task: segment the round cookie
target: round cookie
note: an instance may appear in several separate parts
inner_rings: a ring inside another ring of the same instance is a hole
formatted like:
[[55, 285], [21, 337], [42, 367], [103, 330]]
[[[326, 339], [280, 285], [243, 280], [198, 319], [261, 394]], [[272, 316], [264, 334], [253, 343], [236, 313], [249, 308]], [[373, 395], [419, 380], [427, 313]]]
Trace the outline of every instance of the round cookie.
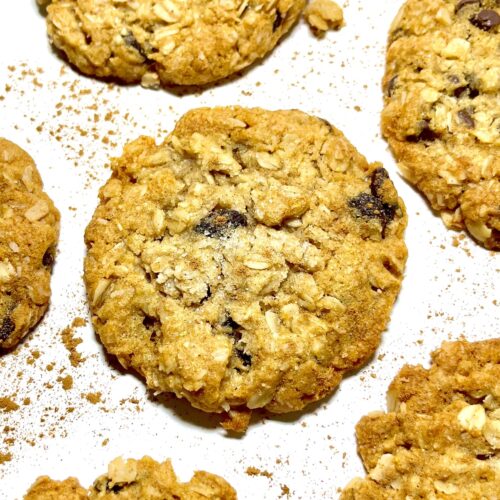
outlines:
[[157, 146], [152, 138], [143, 137], [127, 145], [121, 158], [112, 160], [113, 175], [100, 192], [100, 203], [86, 232], [85, 280], [95, 328], [107, 350], [117, 356], [122, 365], [139, 371], [153, 390], [172, 392], [207, 412], [227, 412], [226, 429], [245, 430], [252, 409], [263, 408], [276, 413], [295, 411], [331, 393], [346, 372], [361, 366], [375, 351], [400, 288], [407, 252], [402, 236], [407, 222], [405, 208], [381, 164], [369, 164], [337, 130], [325, 121], [297, 111], [270, 111], [230, 107], [194, 110], [186, 114], [163, 144]]
[[297, 20], [305, 4], [305, 0], [136, 0], [132, 2], [118, 2], [114, 0], [52, 0], [47, 9], [47, 23], [49, 36], [53, 44], [65, 53], [70, 62], [85, 74], [101, 77], [113, 77], [129, 83], [140, 82], [145, 86], [152, 87], [169, 84], [190, 85], [204, 84], [224, 78], [248, 66], [268, 53]]
[[493, 0], [407, 0], [391, 27], [384, 84], [385, 94], [385, 108], [382, 115], [382, 127], [405, 177], [424, 193], [433, 209], [439, 212], [447, 228], [467, 229], [476, 240], [489, 249], [500, 249], [500, 65], [500, 1]]
[[188, 500], [236, 500], [236, 494], [233, 488], [221, 477], [202, 471], [197, 471], [188, 483], [179, 483], [169, 459], [160, 464], [147, 456], [139, 460], [117, 458], [108, 465], [108, 473], [98, 478], [89, 490], [85, 490], [76, 479], [70, 478], [64, 481], [55, 481], [45, 476], [38, 478], [25, 496], [24, 500], [94, 500], [100, 499], [127, 500], [173, 500], [177, 499]]
[[38, 323], [48, 307], [50, 296], [50, 279], [59, 231], [59, 213], [48, 196], [43, 191], [43, 184], [32, 158], [18, 146], [7, 140], [0, 138], [0, 349], [13, 347]]
[[444, 343], [441, 348], [432, 354], [432, 364], [429, 370], [419, 366], [404, 366], [391, 384], [388, 395], [389, 413], [375, 412], [362, 418], [356, 428], [359, 453], [369, 474], [366, 478], [353, 480], [342, 493], [341, 500], [429, 498], [444, 498], [452, 500], [498, 498], [500, 475], [498, 451], [500, 446], [500, 338], [474, 343], [463, 341]]

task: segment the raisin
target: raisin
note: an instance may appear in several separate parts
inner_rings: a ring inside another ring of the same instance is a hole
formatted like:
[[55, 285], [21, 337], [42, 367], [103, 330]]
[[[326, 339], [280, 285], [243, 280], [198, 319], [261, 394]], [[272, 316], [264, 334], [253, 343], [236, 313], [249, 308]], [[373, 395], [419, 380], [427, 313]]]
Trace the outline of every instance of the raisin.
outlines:
[[212, 238], [216, 238], [221, 239], [229, 236], [237, 227], [246, 227], [248, 224], [247, 218], [242, 214], [235, 210], [227, 209], [215, 209], [205, 217], [194, 227], [194, 231], [199, 234]]
[[52, 247], [47, 249], [42, 258], [42, 262], [43, 266], [47, 267], [51, 267], [53, 264], [55, 259], [54, 258], [54, 247], [53, 249]]
[[15, 325], [11, 317], [7, 316], [3, 320], [0, 327], [0, 341], [3, 341], [7, 339], [15, 329]]
[[154, 328], [155, 324], [159, 321], [155, 318], [151, 316], [147, 315], [145, 315], [143, 321], [144, 322], [142, 322], [146, 329], [150, 330]]
[[473, 16], [469, 20], [472, 25], [484, 31], [489, 31], [499, 25], [500, 25], [500, 16], [495, 10], [486, 9]]
[[422, 120], [419, 124], [420, 132], [415, 135], [410, 135], [406, 137], [409, 142], [431, 142], [437, 139], [440, 136], [430, 128], [429, 120]]
[[274, 33], [282, 24], [283, 20], [283, 18], [279, 10], [276, 10], [276, 16], [274, 20], [272, 29]]
[[475, 122], [474, 120], [467, 110], [463, 109], [465, 110], [462, 110], [458, 111], [457, 115], [459, 119], [466, 127], [471, 129], [475, 127]]
[[381, 198], [381, 189], [385, 181], [389, 179], [389, 176], [387, 172], [384, 167], [379, 167], [373, 171], [371, 178], [370, 187], [372, 195]]
[[126, 33], [128, 34], [122, 35], [122, 37], [126, 45], [136, 50], [145, 60], [149, 60], [147, 54], [144, 49], [131, 32], [130, 31]]
[[391, 222], [394, 218], [396, 210], [395, 206], [385, 203], [378, 197], [367, 193], [362, 193], [349, 201], [349, 206], [354, 209], [363, 217], [370, 219], [379, 219], [384, 226], [389, 222]]
[[231, 316], [229, 316], [223, 321], [222, 325], [223, 327], [228, 328], [232, 330], [236, 330], [242, 326], [235, 322]]
[[247, 354], [243, 350], [239, 348], [235, 348], [235, 351], [238, 357], [241, 361], [244, 367], [250, 367], [252, 363], [252, 359], [251, 355]]

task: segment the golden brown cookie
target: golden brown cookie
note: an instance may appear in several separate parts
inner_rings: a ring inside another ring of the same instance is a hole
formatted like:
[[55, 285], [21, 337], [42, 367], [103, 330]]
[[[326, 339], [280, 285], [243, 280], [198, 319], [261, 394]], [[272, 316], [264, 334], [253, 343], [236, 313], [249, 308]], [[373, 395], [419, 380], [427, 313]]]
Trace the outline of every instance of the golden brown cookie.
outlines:
[[305, 0], [137, 0], [133, 2], [110, 0], [52, 0], [47, 9], [47, 23], [49, 36], [53, 44], [65, 53], [70, 62], [85, 74], [101, 77], [114, 77], [128, 83], [141, 82], [144, 86], [153, 87], [163, 84], [193, 85], [209, 83], [233, 74], [265, 56], [297, 20], [305, 4]]
[[205, 472], [197, 471], [188, 483], [180, 483], [177, 479], [171, 464], [170, 459], [160, 464], [147, 456], [139, 460], [117, 458], [109, 464], [107, 474], [100, 477], [95, 481], [93, 486], [86, 490], [73, 478], [62, 481], [54, 481], [47, 477], [40, 477], [25, 495], [24, 500], [91, 500], [104, 499], [127, 500], [236, 500], [236, 494], [233, 488], [221, 477]]
[[59, 213], [48, 196], [43, 191], [43, 184], [32, 158], [23, 150], [11, 142], [0, 138], [0, 349], [13, 347], [38, 323], [48, 307], [50, 296], [50, 280], [59, 230]]
[[358, 449], [368, 473], [366, 479], [355, 479], [346, 488], [340, 498], [344, 500], [427, 498], [457, 500], [496, 499], [500, 491], [500, 339], [471, 343], [465, 341], [445, 342], [440, 349], [433, 352], [431, 369], [425, 369], [421, 366], [405, 366], [391, 384], [388, 395], [389, 413], [375, 412], [361, 419], [356, 428]]
[[369, 164], [336, 129], [324, 121], [297, 111], [272, 111], [231, 107], [193, 110], [185, 115], [165, 142], [158, 147], [152, 138], [143, 137], [127, 145], [122, 157], [112, 161], [113, 176], [100, 191], [100, 203], [86, 232], [88, 253], [85, 264], [85, 279], [95, 328], [108, 352], [117, 356], [122, 365], [139, 371], [153, 391], [172, 392], [204, 411], [230, 414], [226, 427], [244, 431], [252, 409], [263, 408], [276, 413], [295, 411], [329, 394], [340, 382], [344, 373], [362, 365], [376, 350], [401, 284], [406, 257], [403, 233], [407, 222], [404, 206], [381, 164]]
[[404, 176], [425, 194], [434, 210], [438, 211], [447, 227], [457, 229], [467, 229], [476, 240], [489, 249], [500, 249], [500, 64], [500, 4], [498, 0], [407, 0], [391, 27], [384, 82], [385, 94], [385, 107], [382, 117], [382, 127]]

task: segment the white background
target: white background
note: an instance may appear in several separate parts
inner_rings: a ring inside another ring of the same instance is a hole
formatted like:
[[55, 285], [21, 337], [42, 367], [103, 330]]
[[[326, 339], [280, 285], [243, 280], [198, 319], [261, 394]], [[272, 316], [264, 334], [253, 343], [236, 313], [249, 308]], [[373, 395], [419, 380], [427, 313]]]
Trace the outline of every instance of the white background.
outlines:
[[[146, 453], [160, 460], [170, 457], [182, 479], [187, 480], [196, 468], [222, 474], [237, 490], [241, 499], [278, 499], [287, 484], [291, 498], [337, 498], [339, 488], [364, 471], [355, 448], [354, 425], [365, 413], [385, 408], [385, 392], [390, 381], [404, 363], [428, 363], [430, 352], [443, 341], [464, 336], [473, 340], [498, 336], [498, 256], [479, 247], [467, 237], [456, 246], [451, 245], [457, 234], [447, 230], [418, 193], [401, 178], [378, 128], [382, 100], [380, 82], [382, 78], [387, 30], [402, 1], [391, 0], [350, 0], [345, 3], [346, 27], [318, 42], [302, 21], [270, 56], [240, 77], [197, 93], [182, 94], [174, 90], [150, 91], [134, 86], [120, 87], [83, 77], [66, 65], [47, 43], [44, 21], [33, 0], [10, 1], [0, 16], [0, 135], [18, 143], [35, 158], [47, 190], [62, 213], [61, 240], [52, 282], [53, 292], [51, 308], [40, 325], [16, 351], [0, 357], [0, 397], [10, 396], [22, 406], [18, 411], [0, 414], [2, 436], [16, 439], [12, 446], [0, 441], [0, 452], [12, 452], [12, 460], [0, 466], [0, 499], [20, 498], [37, 476], [45, 474], [61, 479], [74, 474], [86, 487], [106, 469], [107, 462], [119, 455], [138, 458]], [[198, 106], [226, 104], [256, 105], [271, 109], [297, 108], [323, 117], [338, 127], [370, 161], [382, 160], [407, 205], [410, 220], [406, 238], [410, 253], [404, 285], [379, 351], [365, 369], [347, 378], [333, 396], [302, 413], [256, 421], [241, 439], [227, 437], [211, 418], [174, 399], [156, 402], [135, 376], [117, 371], [114, 361], [107, 359], [90, 326], [75, 331], [84, 340], [79, 349], [88, 360], [77, 368], [71, 367], [60, 333], [77, 316], [88, 317], [81, 276], [84, 251], [83, 232], [96, 205], [98, 188], [109, 177], [108, 158], [120, 154], [123, 144], [143, 133], [162, 140], [185, 110]], [[103, 393], [103, 402], [94, 406], [80, 396], [93, 391]], [[65, 392], [57, 378], [70, 374], [74, 379], [74, 389]], [[271, 477], [250, 477], [245, 470], [251, 466], [273, 473]], [[139, 412], [132, 403], [119, 404], [123, 398], [138, 398]], [[42, 355], [32, 364], [27, 363], [35, 350]], [[112, 142], [105, 144], [102, 139], [110, 129]], [[103, 119], [108, 111], [115, 113], [112, 122]], [[45, 367], [53, 361], [55, 368], [48, 372]], [[29, 405], [21, 404], [25, 397], [32, 399]], [[14, 428], [6, 434], [5, 425]]]

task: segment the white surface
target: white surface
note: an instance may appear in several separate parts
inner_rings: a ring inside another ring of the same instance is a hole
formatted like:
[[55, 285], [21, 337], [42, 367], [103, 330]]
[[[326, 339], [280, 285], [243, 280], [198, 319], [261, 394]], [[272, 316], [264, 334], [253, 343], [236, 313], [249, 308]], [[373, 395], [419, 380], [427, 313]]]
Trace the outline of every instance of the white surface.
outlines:
[[[11, 1], [0, 17], [0, 97], [0, 135], [15, 141], [33, 156], [45, 181], [46, 189], [62, 213], [62, 229], [57, 262], [53, 275], [53, 298], [49, 314], [17, 351], [0, 358], [0, 396], [12, 396], [22, 407], [14, 413], [0, 413], [0, 429], [7, 425], [15, 429], [2, 437], [15, 437], [15, 443], [9, 447], [0, 442], [0, 452], [11, 451], [14, 459], [0, 466], [0, 499], [20, 498], [37, 476], [46, 473], [57, 479], [76, 475], [85, 486], [106, 470], [106, 464], [117, 455], [138, 458], [147, 453], [157, 459], [171, 457], [180, 476], [187, 480], [194, 469], [204, 469], [224, 476], [237, 490], [240, 499], [277, 499], [282, 494], [281, 485], [289, 486], [292, 498], [337, 498], [337, 489], [364, 471], [355, 450], [354, 425], [364, 413], [385, 408], [385, 392], [391, 379], [405, 362], [428, 364], [429, 352], [445, 340], [465, 335], [472, 340], [498, 336], [498, 257], [465, 238], [457, 248], [451, 245], [454, 236], [428, 208], [421, 196], [402, 180], [378, 130], [386, 33], [401, 1], [346, 0], [346, 27], [318, 42], [302, 21], [266, 60], [232, 81], [182, 97], [171, 91], [148, 91], [138, 87], [114, 87], [76, 74], [51, 50], [46, 39], [44, 21], [33, 0]], [[242, 439], [229, 438], [211, 419], [179, 401], [155, 402], [147, 394], [141, 381], [132, 375], [118, 372], [107, 359], [90, 326], [76, 330], [76, 335], [84, 339], [80, 349], [88, 360], [77, 369], [71, 367], [59, 332], [77, 316], [88, 316], [81, 277], [84, 252], [83, 232], [96, 205], [98, 187], [109, 177], [108, 157], [119, 155], [124, 143], [144, 133], [161, 140], [185, 111], [196, 106], [226, 104], [257, 105], [271, 109], [296, 108], [324, 117], [337, 126], [370, 161], [382, 160], [406, 203], [410, 220], [406, 238], [410, 253], [404, 285], [378, 355], [362, 371], [347, 378], [333, 396], [301, 414], [273, 418], [253, 424]], [[81, 399], [81, 392], [102, 391], [104, 402], [95, 406]], [[57, 380], [60, 373], [74, 377], [74, 389], [65, 392]], [[250, 465], [273, 474], [272, 478], [248, 476], [245, 472]], [[42, 86], [33, 83], [33, 76], [20, 77], [23, 70], [36, 72], [36, 67], [44, 70], [35, 76]], [[75, 100], [69, 87], [74, 80], [76, 92], [87, 88], [90, 92]], [[132, 404], [119, 405], [122, 398], [139, 398], [139, 413]], [[114, 130], [113, 144], [103, 144], [100, 138], [109, 130]], [[42, 354], [32, 366], [25, 362], [36, 349]], [[103, 119], [108, 111], [118, 112], [111, 123]], [[44, 369], [51, 361], [56, 363], [53, 372]], [[31, 405], [22, 406], [24, 397], [31, 397]], [[61, 114], [57, 116], [57, 104], [62, 102]], [[68, 407], [75, 407], [73, 414], [65, 414]], [[77, 127], [90, 132], [83, 137]]]

